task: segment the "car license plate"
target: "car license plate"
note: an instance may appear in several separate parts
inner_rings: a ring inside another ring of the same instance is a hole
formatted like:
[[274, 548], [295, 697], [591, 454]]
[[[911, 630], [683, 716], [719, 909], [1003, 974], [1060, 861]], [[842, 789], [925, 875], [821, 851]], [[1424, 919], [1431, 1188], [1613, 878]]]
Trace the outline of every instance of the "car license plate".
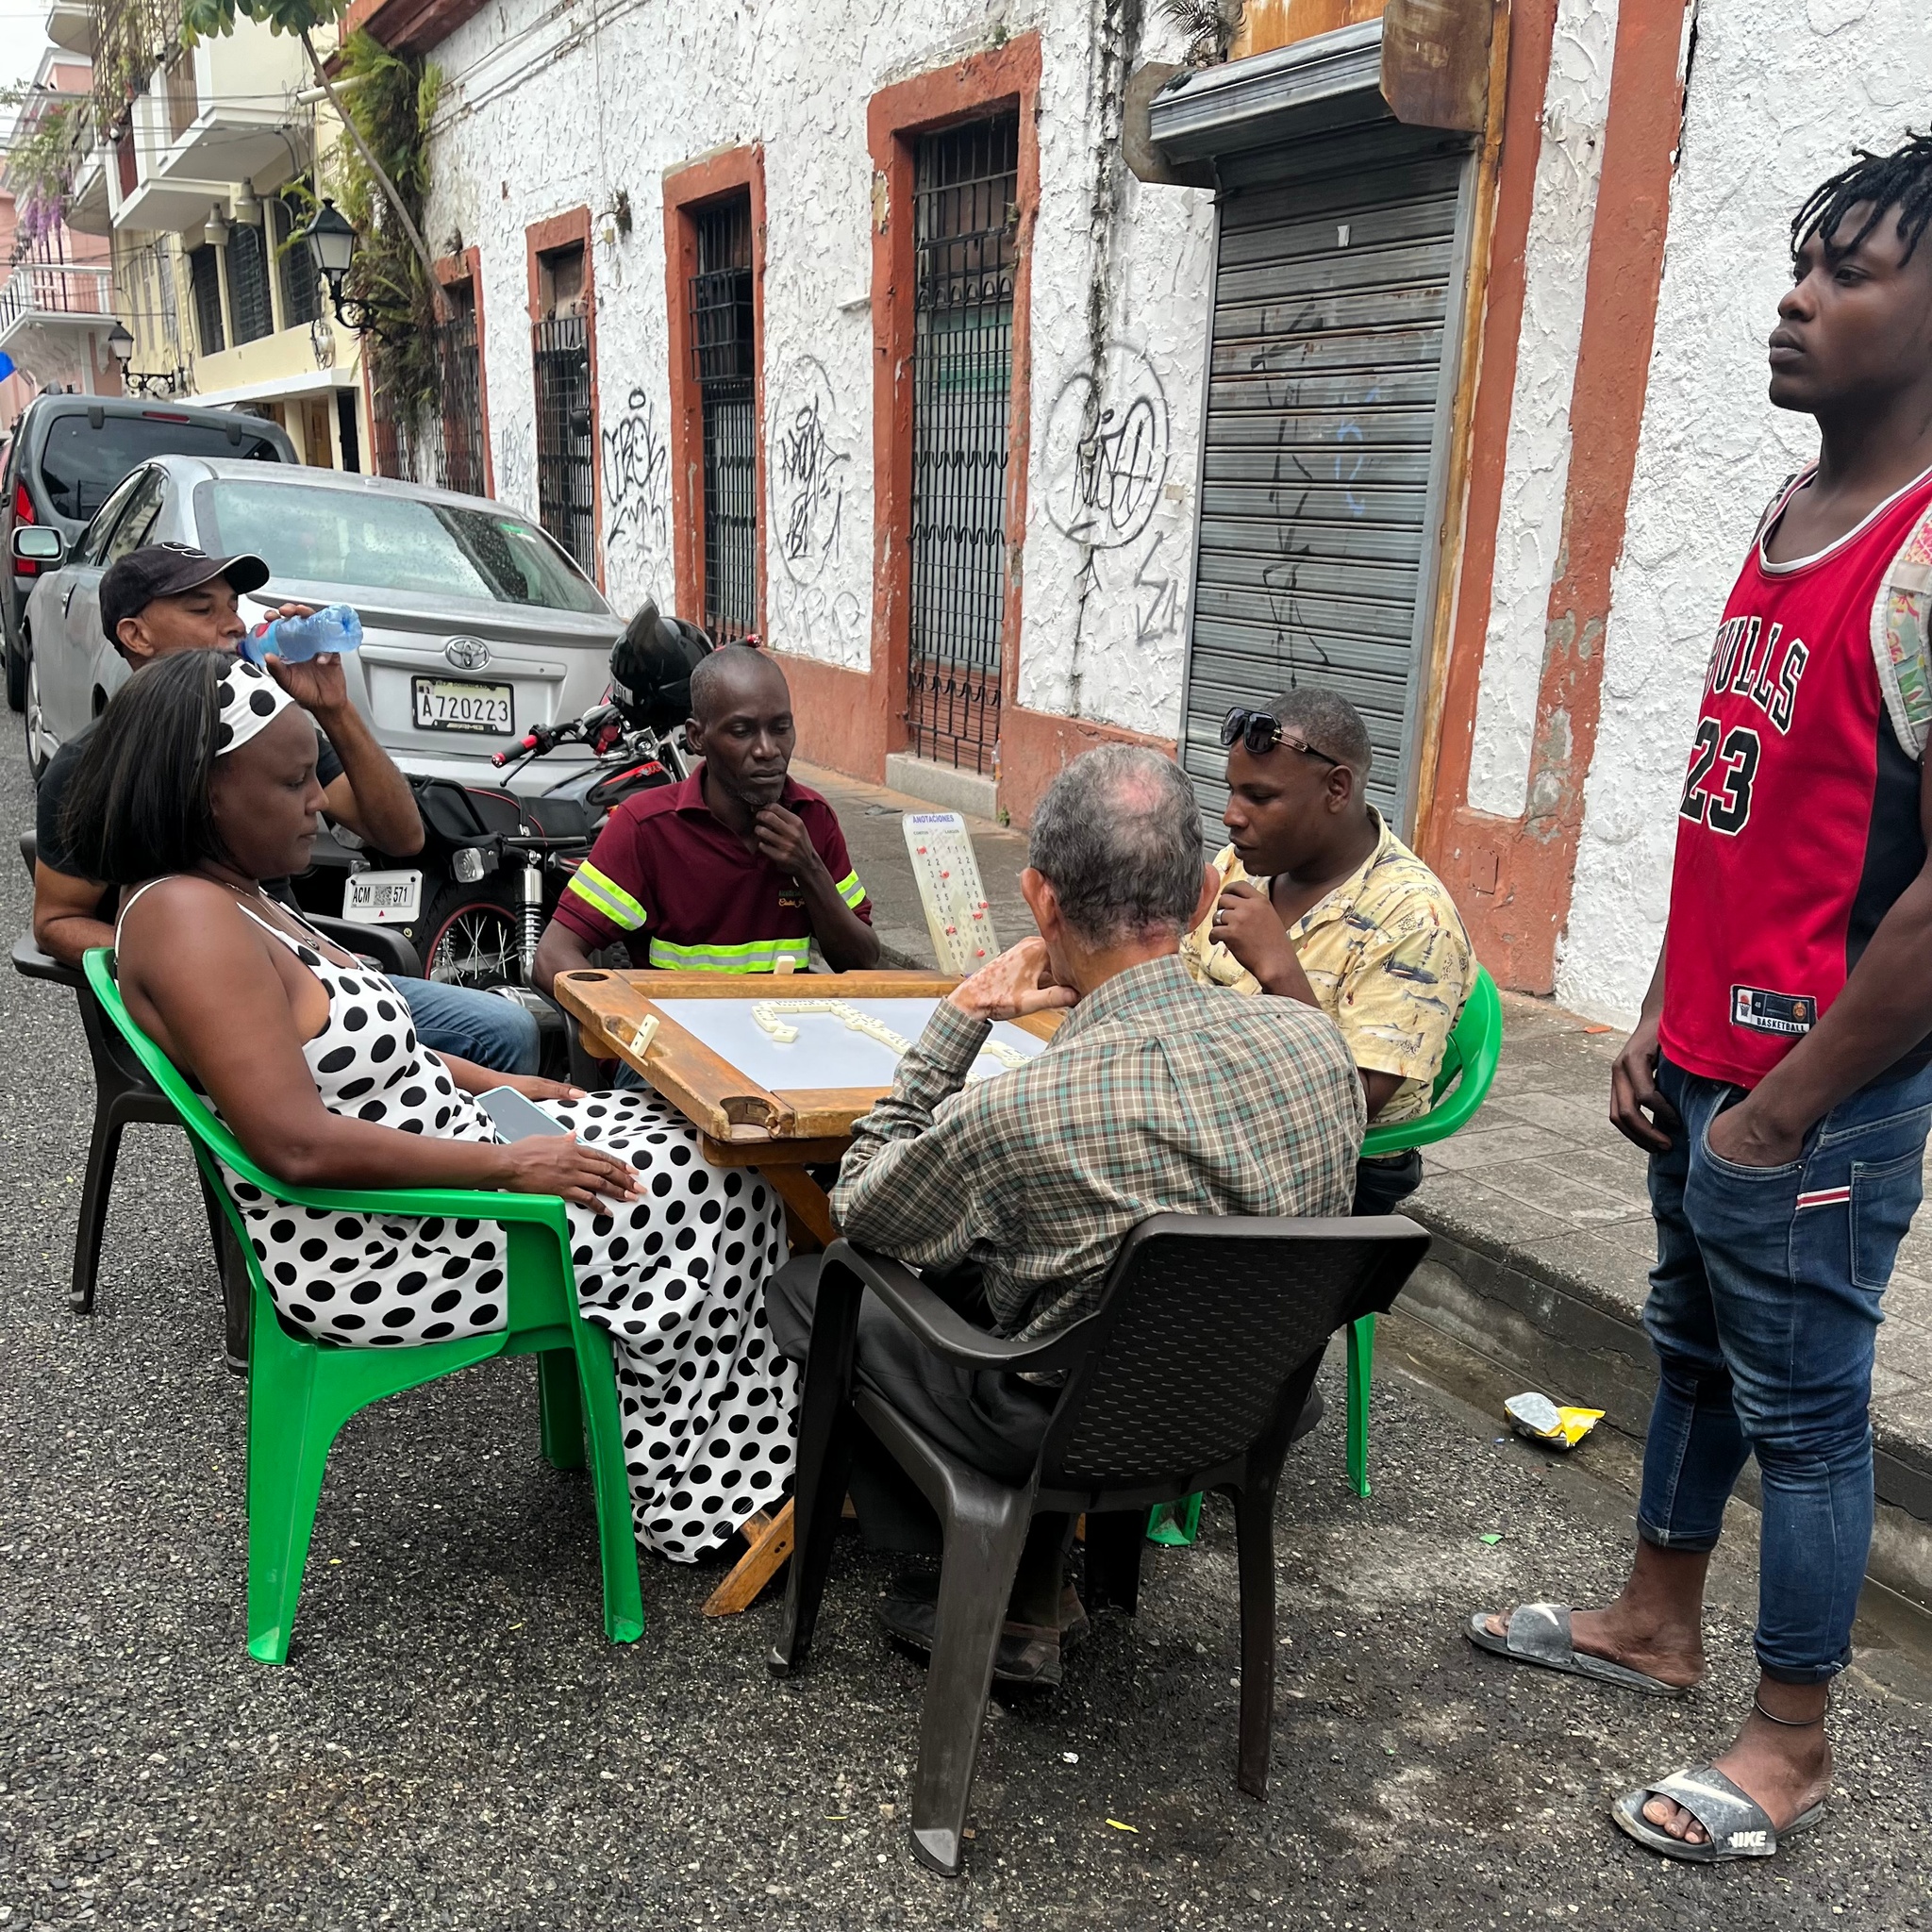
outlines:
[[475, 732], [491, 735], [508, 735], [513, 729], [513, 685], [443, 679], [418, 675], [411, 679], [414, 724], [417, 728]]
[[423, 874], [419, 869], [382, 871], [367, 870], [352, 874], [347, 881], [341, 916], [347, 921], [371, 924], [409, 924], [416, 920], [421, 907]]

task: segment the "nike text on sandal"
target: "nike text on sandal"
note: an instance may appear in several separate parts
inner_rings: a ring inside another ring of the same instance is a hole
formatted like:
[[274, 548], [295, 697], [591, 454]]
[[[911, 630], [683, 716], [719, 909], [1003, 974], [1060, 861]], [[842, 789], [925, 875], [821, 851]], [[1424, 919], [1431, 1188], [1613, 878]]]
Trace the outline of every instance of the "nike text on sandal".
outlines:
[[[1721, 1771], [1710, 1767], [1675, 1774], [1652, 1786], [1624, 1793], [1610, 1807], [1614, 1823], [1642, 1846], [1662, 1856], [1686, 1862], [1710, 1863], [1774, 1857], [1782, 1840], [1811, 1826], [1824, 1815], [1828, 1806], [1823, 1799], [1796, 1817], [1779, 1833], [1763, 1808]], [[1642, 1808], [1653, 1798], [1663, 1798], [1691, 1815], [1708, 1835], [1705, 1842], [1691, 1842], [1676, 1838], [1642, 1816]]]
[[1568, 1605], [1539, 1603], [1519, 1606], [1509, 1619], [1505, 1636], [1498, 1636], [1488, 1627], [1491, 1612], [1473, 1614], [1465, 1632], [1476, 1647], [1514, 1660], [1581, 1675], [1651, 1695], [1676, 1698], [1686, 1696], [1689, 1687], [1675, 1686], [1617, 1663], [1575, 1650], [1572, 1637], [1572, 1610]]

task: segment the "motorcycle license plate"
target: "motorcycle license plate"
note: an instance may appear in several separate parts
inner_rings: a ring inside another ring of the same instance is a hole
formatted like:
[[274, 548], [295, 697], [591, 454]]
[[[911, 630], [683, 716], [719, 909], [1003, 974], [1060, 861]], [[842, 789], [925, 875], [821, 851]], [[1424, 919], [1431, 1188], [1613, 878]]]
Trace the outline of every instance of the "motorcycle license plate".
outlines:
[[514, 730], [513, 685], [436, 678], [419, 675], [411, 678], [413, 718], [416, 728], [505, 735]]
[[384, 871], [369, 870], [352, 874], [347, 880], [341, 916], [350, 922], [374, 924], [408, 924], [418, 918], [422, 897], [423, 873], [418, 869]]

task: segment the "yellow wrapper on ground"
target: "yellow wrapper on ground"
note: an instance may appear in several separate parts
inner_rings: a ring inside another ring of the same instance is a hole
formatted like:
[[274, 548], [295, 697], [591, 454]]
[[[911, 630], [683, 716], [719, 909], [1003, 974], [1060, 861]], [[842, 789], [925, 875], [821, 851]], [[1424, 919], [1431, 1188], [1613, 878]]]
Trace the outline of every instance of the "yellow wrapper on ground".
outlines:
[[1530, 1391], [1508, 1398], [1503, 1406], [1512, 1426], [1523, 1435], [1566, 1451], [1574, 1448], [1604, 1415], [1604, 1411], [1583, 1407], [1560, 1407], [1540, 1392]]

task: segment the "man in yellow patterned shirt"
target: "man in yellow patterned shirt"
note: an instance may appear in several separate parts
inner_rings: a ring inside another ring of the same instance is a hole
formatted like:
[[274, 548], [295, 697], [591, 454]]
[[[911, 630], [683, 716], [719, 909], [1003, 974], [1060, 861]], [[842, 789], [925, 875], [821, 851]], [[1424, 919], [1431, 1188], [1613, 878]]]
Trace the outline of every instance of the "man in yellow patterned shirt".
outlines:
[[[1354, 706], [1334, 691], [1304, 687], [1274, 700], [1265, 710], [1234, 709], [1223, 725], [1230, 796], [1224, 817], [1232, 842], [1214, 860], [1225, 886], [1212, 912], [1185, 941], [1182, 957], [1197, 979], [1317, 1005], [1340, 1025], [1361, 1074], [1372, 1124], [1393, 1124], [1427, 1110], [1433, 1082], [1475, 970], [1471, 946], [1456, 907], [1438, 878], [1391, 830], [1364, 796], [1373, 759], [1366, 728]], [[1419, 1152], [1360, 1162], [1355, 1201], [1357, 1213], [1389, 1213], [1421, 1183]]]

